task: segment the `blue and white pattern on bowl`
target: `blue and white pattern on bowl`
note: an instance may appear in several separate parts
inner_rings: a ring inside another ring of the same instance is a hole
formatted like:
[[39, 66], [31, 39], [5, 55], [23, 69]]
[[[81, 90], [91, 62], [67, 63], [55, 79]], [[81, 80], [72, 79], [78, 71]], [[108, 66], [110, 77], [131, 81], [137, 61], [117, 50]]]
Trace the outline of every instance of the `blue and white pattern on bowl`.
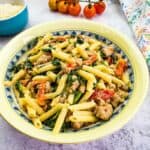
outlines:
[[[125, 57], [128, 61], [128, 69], [130, 80], [133, 85], [134, 81], [134, 75], [132, 67], [130, 64], [130, 62], [124, 52], [115, 44], [111, 41], [97, 34], [85, 31], [71, 30], [69, 31], [61, 31], [53, 32], [53, 35], [65, 35], [69, 34], [70, 35], [74, 35], [79, 34], [89, 36], [98, 40], [102, 40], [104, 42], [108, 44], [113, 44], [115, 45], [115, 49], [117, 53], [121, 54], [124, 59]], [[32, 41], [31, 41], [27, 44], [19, 51], [16, 54], [12, 59], [9, 64], [7, 68], [7, 71], [5, 75], [5, 80], [10, 80], [12, 75], [12, 72], [13, 68], [18, 61], [27, 50], [30, 49], [35, 45], [36, 41], [34, 38]], [[27, 121], [31, 123], [30, 119], [27, 116], [20, 108], [16, 100], [15, 96], [11, 87], [5, 87], [5, 93], [9, 103], [10, 103], [10, 105], [18, 115]], [[121, 112], [121, 111], [126, 105], [132, 93], [132, 89], [129, 90], [129, 95], [124, 102], [117, 107], [114, 111], [112, 116], [111, 119], [117, 115], [117, 114]], [[96, 123], [82, 128], [79, 130], [88, 130], [88, 129], [96, 127], [101, 125], [108, 121], [100, 121]], [[42, 127], [46, 130], [53, 130], [47, 126]], [[64, 132], [74, 132], [77, 130], [69, 129], [68, 130]]]

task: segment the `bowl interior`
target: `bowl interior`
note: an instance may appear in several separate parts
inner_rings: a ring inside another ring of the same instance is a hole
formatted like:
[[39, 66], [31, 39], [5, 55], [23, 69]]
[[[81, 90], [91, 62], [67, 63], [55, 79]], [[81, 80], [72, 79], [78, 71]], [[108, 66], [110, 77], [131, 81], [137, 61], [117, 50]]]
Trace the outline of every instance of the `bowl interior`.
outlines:
[[10, 4], [23, 5], [25, 4], [25, 1], [23, 0], [0, 0], [0, 4], [10, 3]]
[[19, 5], [23, 6], [21, 10], [20, 10], [15, 14], [5, 18], [0, 18], [0, 22], [2, 22], [10, 19], [13, 18], [22, 12], [26, 6], [25, 0], [0, 0], [0, 4], [8, 4]]
[[[95, 39], [100, 40], [109, 45], [114, 44], [115, 48], [114, 48], [116, 53], [120, 54], [124, 59], [128, 60], [128, 67], [127, 71], [128, 71], [131, 83], [134, 84], [134, 76], [133, 69], [131, 65], [130, 61], [126, 55], [117, 44], [115, 44], [110, 40], [109, 40], [102, 36], [91, 32], [86, 31], [74, 30], [66, 30], [62, 31], [52, 32], [54, 36], [55, 35], [85, 35]], [[12, 75], [12, 71], [15, 66], [17, 63], [17, 62], [28, 49], [32, 49], [37, 41], [36, 38], [32, 40], [21, 49], [21, 50], [17, 52], [10, 62], [7, 68], [7, 70], [5, 76], [5, 80], [11, 80]], [[13, 89], [9, 88], [11, 87], [6, 87], [5, 89], [5, 93], [7, 97], [8, 101], [13, 109], [15, 110], [17, 114], [30, 123], [31, 123], [30, 119], [27, 116], [21, 109], [17, 103], [17, 101], [13, 92]], [[132, 94], [133, 87], [128, 90], [129, 94], [129, 95], [122, 104], [121, 104], [115, 109], [111, 118], [112, 119], [122, 111], [122, 110], [126, 105]], [[80, 130], [88, 130], [95, 127], [99, 126], [107, 122], [105, 121], [100, 121], [96, 123], [82, 128]], [[63, 131], [61, 132], [79, 132], [79, 130], [78, 131], [71, 129], [63, 128]], [[47, 130], [52, 130], [52, 128], [47, 126], [44, 126], [44, 129]]]

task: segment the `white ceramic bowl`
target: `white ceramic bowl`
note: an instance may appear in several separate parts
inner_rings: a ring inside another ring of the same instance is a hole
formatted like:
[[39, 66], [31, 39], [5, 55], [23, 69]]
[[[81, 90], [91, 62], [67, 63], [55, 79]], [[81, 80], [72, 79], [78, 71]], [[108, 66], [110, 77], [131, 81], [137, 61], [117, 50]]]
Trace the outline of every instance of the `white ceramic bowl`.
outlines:
[[[48, 142], [57, 143], [78, 143], [93, 140], [110, 134], [119, 129], [124, 125], [132, 118], [139, 107], [142, 103], [147, 92], [148, 88], [149, 79], [148, 70], [144, 59], [137, 47], [127, 38], [117, 31], [109, 27], [102, 24], [97, 24], [91, 21], [72, 19], [64, 20], [60, 21], [50, 22], [38, 25], [29, 29], [22, 33], [17, 36], [6, 45], [3, 49], [1, 54], [0, 65], [0, 105], [0, 111], [2, 115], [8, 123], [21, 132], [27, 135], [40, 140]], [[8, 65], [12, 59], [22, 48], [25, 44], [33, 38], [44, 34], [49, 32], [64, 31], [74, 30], [78, 30], [92, 33], [100, 35], [110, 40], [121, 48], [126, 55], [130, 61], [133, 70], [134, 76], [134, 86], [132, 94], [127, 103], [112, 119], [101, 125], [85, 130], [81, 130], [77, 132], [73, 132], [61, 133], [57, 135], [52, 134], [52, 132], [47, 130], [40, 129], [36, 129], [32, 124], [25, 120], [22, 116], [18, 114], [12, 104], [13, 104], [15, 98], [11, 95], [11, 91], [6, 92], [6, 88], [5, 88], [3, 83], [5, 79]]]

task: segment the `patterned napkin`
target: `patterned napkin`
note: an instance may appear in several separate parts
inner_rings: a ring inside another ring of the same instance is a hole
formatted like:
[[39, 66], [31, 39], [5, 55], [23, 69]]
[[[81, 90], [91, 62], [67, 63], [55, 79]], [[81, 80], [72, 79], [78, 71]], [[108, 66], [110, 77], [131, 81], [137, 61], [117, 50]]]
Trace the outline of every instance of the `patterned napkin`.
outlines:
[[[127, 17], [128, 22], [131, 27], [132, 28], [136, 38], [137, 44], [138, 45], [146, 60], [149, 67], [150, 67], [150, 0], [119, 0], [122, 8], [126, 17]], [[118, 0], [107, 0], [110, 2], [115, 2]]]

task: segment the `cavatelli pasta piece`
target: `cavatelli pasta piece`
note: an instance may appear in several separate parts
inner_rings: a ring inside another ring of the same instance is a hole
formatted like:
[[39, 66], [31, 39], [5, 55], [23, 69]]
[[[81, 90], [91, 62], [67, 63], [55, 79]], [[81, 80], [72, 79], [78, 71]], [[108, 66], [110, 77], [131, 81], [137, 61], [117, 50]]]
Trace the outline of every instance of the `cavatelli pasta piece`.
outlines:
[[52, 53], [53, 57], [60, 59], [63, 61], [65, 61], [69, 63], [74, 63], [75, 62], [74, 58], [70, 55], [66, 53], [62, 52], [64, 51], [58, 50], [52, 50]]
[[71, 122], [78, 122], [89, 123], [93, 123], [99, 120], [93, 115], [87, 115], [85, 116], [70, 116], [69, 119]]
[[25, 76], [26, 72], [25, 70], [20, 70], [20, 71], [16, 73], [13, 77], [11, 81], [5, 81], [4, 84], [6, 86], [11, 86], [15, 84], [18, 80]]
[[54, 134], [56, 134], [60, 132], [63, 124], [65, 120], [66, 115], [67, 115], [68, 110], [67, 106], [64, 106], [61, 111], [56, 121], [53, 131]]
[[58, 86], [55, 92], [51, 93], [49, 93], [45, 94], [45, 99], [51, 99], [59, 95], [59, 93], [60, 95], [63, 90], [66, 84], [67, 79], [67, 75], [65, 73], [61, 78], [59, 82]]
[[37, 118], [33, 118], [32, 121], [35, 127], [39, 129], [41, 129], [43, 127], [41, 121]]
[[51, 63], [47, 63], [41, 66], [38, 66], [33, 68], [33, 74], [36, 74], [34, 75], [38, 74], [49, 71], [56, 69], [58, 67], [55, 66]]
[[49, 118], [61, 109], [64, 105], [59, 103], [59, 104], [56, 105], [46, 112], [42, 114], [39, 118], [40, 121], [42, 122], [48, 119]]
[[95, 107], [96, 106], [95, 102], [91, 101], [92, 102], [86, 102], [82, 103], [69, 106], [69, 108], [71, 111], [80, 110], [87, 110]]

